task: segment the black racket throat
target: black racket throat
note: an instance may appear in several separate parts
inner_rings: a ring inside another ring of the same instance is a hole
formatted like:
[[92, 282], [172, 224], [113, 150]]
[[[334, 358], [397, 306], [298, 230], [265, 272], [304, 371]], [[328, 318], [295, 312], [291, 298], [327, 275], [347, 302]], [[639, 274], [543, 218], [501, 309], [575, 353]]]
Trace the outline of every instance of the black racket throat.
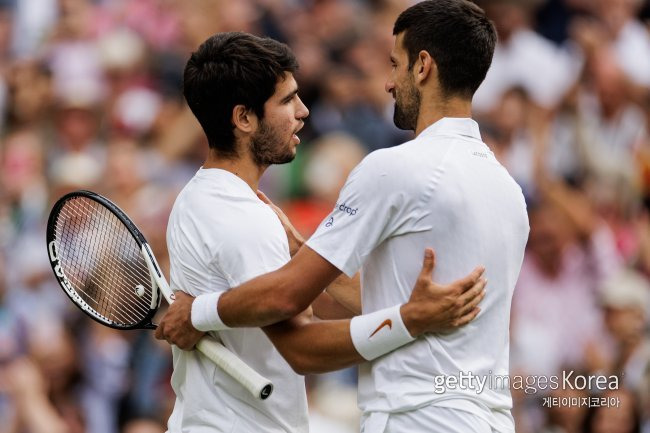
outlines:
[[[162, 276], [145, 238], [136, 226], [120, 208], [105, 197], [90, 191], [80, 190], [65, 195], [54, 204], [48, 219], [46, 238], [49, 258], [55, 276], [66, 295], [85, 313], [99, 323], [117, 329], [156, 329], [152, 321], [160, 303], [160, 292], [151, 271]], [[151, 256], [145, 261], [144, 254]]]

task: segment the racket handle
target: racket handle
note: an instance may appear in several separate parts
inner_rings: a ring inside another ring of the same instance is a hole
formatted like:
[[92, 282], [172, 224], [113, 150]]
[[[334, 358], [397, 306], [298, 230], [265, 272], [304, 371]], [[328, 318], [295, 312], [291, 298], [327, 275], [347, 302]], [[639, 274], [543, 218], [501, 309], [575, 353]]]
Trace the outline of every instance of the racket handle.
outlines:
[[[273, 390], [273, 384], [254, 370], [219, 342], [212, 338], [208, 337], [204, 337], [197, 343], [196, 348], [229, 375], [243, 386], [256, 398], [263, 400], [267, 399], [271, 394]], [[171, 305], [174, 301], [174, 295], [163, 275], [148, 244], [146, 242], [142, 244], [142, 251], [143, 257], [148, 267], [152, 281], [152, 285], [157, 285], [166, 301]], [[151, 308], [153, 309], [157, 303], [157, 298], [153, 295]], [[153, 294], [157, 294], [156, 290]]]
[[256, 398], [263, 400], [267, 399], [271, 394], [273, 390], [273, 384], [254, 370], [221, 344], [210, 337], [203, 337], [196, 345], [197, 349], [243, 386]]

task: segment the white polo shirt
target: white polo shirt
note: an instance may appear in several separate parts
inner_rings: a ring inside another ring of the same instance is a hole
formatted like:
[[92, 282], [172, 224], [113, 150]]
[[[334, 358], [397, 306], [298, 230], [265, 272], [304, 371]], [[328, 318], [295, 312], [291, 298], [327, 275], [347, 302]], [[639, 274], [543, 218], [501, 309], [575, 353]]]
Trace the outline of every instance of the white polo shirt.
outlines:
[[[468, 118], [444, 118], [424, 130], [416, 139], [396, 147], [376, 151], [367, 156], [349, 176], [333, 212], [326, 218], [306, 244], [351, 277], [362, 266], [362, 296], [363, 314], [408, 301], [421, 267], [424, 249], [432, 246], [436, 252], [435, 281], [447, 283], [466, 275], [477, 265], [485, 265], [488, 282], [486, 296], [480, 306], [482, 311], [472, 323], [453, 332], [429, 335], [360, 367], [359, 406], [365, 412], [400, 412], [430, 405], [466, 410], [483, 418], [499, 431], [514, 431], [510, 410], [512, 402], [508, 387], [502, 387], [495, 377], [509, 375], [509, 324], [511, 299], [522, 261], [529, 228], [525, 202], [520, 188], [481, 140], [477, 123]], [[470, 373], [481, 380], [492, 380], [481, 389], [474, 378], [471, 390], [468, 377]]]
[[[171, 265], [170, 286], [175, 290], [182, 289], [193, 296], [216, 291], [225, 291], [261, 274], [275, 270], [285, 264], [290, 258], [286, 234], [278, 218], [268, 206], [261, 201], [244, 181], [228, 171], [217, 169], [200, 169], [178, 196], [171, 213], [167, 233], [167, 241]], [[224, 344], [257, 371], [275, 384], [274, 393], [265, 401], [254, 399], [245, 389], [197, 351], [183, 351], [173, 346], [173, 365], [172, 386], [176, 394], [176, 402], [168, 424], [168, 433], [249, 432], [253, 433], [290, 432], [308, 432], [308, 418], [304, 378], [296, 374], [276, 350], [263, 332], [256, 327], [217, 332]]]

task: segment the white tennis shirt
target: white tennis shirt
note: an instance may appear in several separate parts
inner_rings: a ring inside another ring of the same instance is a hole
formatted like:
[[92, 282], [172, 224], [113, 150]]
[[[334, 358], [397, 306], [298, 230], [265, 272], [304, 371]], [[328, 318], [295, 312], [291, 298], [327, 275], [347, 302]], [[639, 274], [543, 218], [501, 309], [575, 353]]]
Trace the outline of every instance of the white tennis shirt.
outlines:
[[469, 411], [483, 418], [499, 431], [515, 431], [509, 410], [512, 406], [510, 391], [497, 377], [509, 375], [509, 325], [511, 298], [520, 269], [529, 230], [525, 201], [520, 188], [481, 140], [478, 125], [472, 119], [444, 118], [429, 127], [413, 140], [396, 147], [376, 151], [367, 156], [349, 176], [333, 211], [323, 222], [306, 244], [349, 276], [362, 268], [362, 296], [363, 314], [408, 301], [420, 269], [425, 247], [434, 247], [436, 254], [435, 281], [447, 283], [466, 275], [477, 265], [485, 265], [488, 283], [480, 314], [472, 323], [453, 332], [429, 335], [360, 367], [359, 406], [365, 412], [394, 412], [412, 410], [429, 404]]
[[[218, 169], [200, 169], [178, 196], [172, 210], [167, 231], [167, 241], [171, 265], [170, 286], [175, 290], [182, 289], [193, 296], [216, 291], [226, 291], [252, 278], [283, 266], [290, 258], [286, 234], [279, 220], [272, 210], [260, 200], [245, 182], [230, 172]], [[253, 368], [275, 384], [274, 393], [265, 401], [255, 399], [239, 384], [197, 351], [183, 351], [173, 346], [173, 365], [172, 386], [176, 394], [176, 402], [168, 424], [169, 433], [191, 433], [242, 432], [247, 433], [308, 432], [307, 407], [304, 378], [296, 374], [276, 350], [263, 332], [257, 328], [240, 328], [217, 333], [225, 345]]]

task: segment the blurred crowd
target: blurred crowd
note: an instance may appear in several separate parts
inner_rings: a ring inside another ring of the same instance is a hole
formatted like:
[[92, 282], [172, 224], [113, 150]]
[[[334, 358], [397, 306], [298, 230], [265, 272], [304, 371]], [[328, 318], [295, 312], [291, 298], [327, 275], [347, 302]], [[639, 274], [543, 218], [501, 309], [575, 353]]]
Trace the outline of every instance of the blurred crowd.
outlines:
[[[208, 144], [182, 97], [182, 71], [191, 51], [214, 32], [240, 30], [272, 37], [290, 44], [300, 63], [300, 96], [311, 110], [294, 163], [269, 168], [260, 187], [284, 209], [299, 230], [307, 237], [332, 207], [349, 171], [369, 152], [408, 140], [412, 135], [392, 126], [393, 97], [384, 91], [395, 17], [413, 2], [399, 0], [0, 0], [0, 433], [161, 433], [172, 405], [170, 349], [146, 331], [117, 332], [91, 322], [70, 303], [53, 278], [45, 247], [45, 223], [52, 203], [65, 192], [82, 188], [100, 192], [116, 202], [141, 228], [164, 268], [167, 262], [165, 240], [167, 217], [176, 195], [202, 163]], [[541, 386], [513, 392], [517, 433], [650, 432], [650, 0], [480, 0], [480, 4], [496, 24], [500, 38], [492, 67], [474, 99], [474, 116], [480, 124], [484, 141], [521, 186], [528, 203], [531, 234], [512, 307], [511, 374], [526, 377], [566, 374], [619, 377], [617, 389], [551, 389]], [[314, 432], [357, 432], [354, 370], [307, 379]], [[616, 405], [546, 404], [548, 396], [584, 403], [583, 397], [602, 397]]]

